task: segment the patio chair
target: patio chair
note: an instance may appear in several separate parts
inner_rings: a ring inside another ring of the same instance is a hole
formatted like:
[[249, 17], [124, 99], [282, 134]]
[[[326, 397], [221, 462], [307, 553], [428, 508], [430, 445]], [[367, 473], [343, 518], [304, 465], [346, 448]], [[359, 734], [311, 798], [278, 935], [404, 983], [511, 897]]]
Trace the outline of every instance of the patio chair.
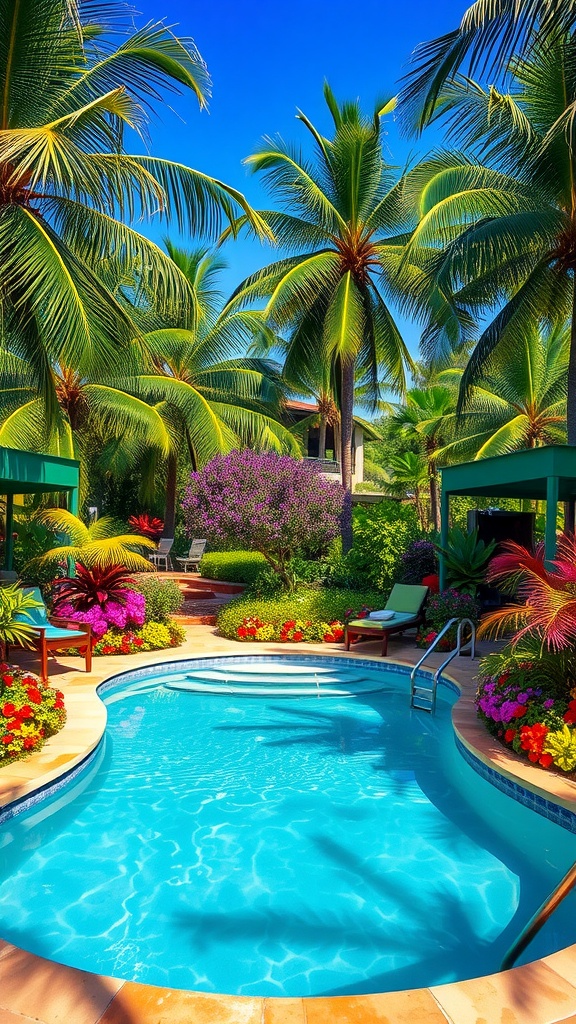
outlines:
[[56, 616], [48, 616], [47, 610], [39, 588], [22, 588], [42, 605], [32, 609], [27, 614], [17, 613], [14, 617], [19, 621], [31, 625], [34, 629], [34, 636], [30, 637], [30, 641], [40, 653], [41, 670], [40, 674], [43, 682], [47, 682], [48, 674], [48, 652], [63, 649], [76, 648], [80, 651], [84, 651], [86, 672], [91, 671], [92, 655], [91, 625]]
[[353, 620], [348, 623], [345, 628], [345, 649], [349, 651], [351, 640], [357, 636], [368, 637], [372, 639], [382, 638], [382, 656], [386, 656], [388, 647], [388, 637], [394, 633], [401, 633], [406, 629], [421, 625], [425, 621], [424, 606], [428, 593], [428, 587], [419, 585], [395, 584], [393, 588], [384, 610], [393, 614], [385, 620], [369, 618]]
[[188, 566], [191, 565], [195, 568], [197, 568], [204, 552], [207, 542], [205, 539], [194, 539], [191, 544], [189, 551], [188, 556], [184, 557], [177, 557], [176, 561], [184, 566], [184, 571], [188, 573]]
[[149, 558], [156, 567], [160, 568], [160, 565], [163, 561], [166, 571], [173, 568], [170, 556], [170, 552], [174, 542], [174, 538], [160, 538], [157, 549], [149, 554]]

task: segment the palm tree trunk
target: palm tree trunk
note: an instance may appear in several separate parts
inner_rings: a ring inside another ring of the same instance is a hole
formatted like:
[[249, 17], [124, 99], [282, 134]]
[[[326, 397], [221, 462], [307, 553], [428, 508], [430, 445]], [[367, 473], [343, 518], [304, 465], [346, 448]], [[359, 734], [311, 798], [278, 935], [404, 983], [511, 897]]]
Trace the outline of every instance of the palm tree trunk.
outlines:
[[326, 442], [327, 422], [325, 416], [321, 416], [320, 420], [319, 435], [319, 459], [326, 459]]
[[177, 460], [176, 455], [172, 454], [168, 456], [167, 465], [166, 490], [164, 518], [164, 528], [163, 535], [168, 538], [173, 538], [175, 533], [176, 507], [177, 477]]
[[355, 367], [353, 359], [342, 360], [341, 431], [341, 463], [342, 483], [347, 495], [342, 525], [342, 544], [343, 552], [347, 553], [353, 545], [351, 506], [352, 478], [352, 440], [354, 425], [353, 416]]

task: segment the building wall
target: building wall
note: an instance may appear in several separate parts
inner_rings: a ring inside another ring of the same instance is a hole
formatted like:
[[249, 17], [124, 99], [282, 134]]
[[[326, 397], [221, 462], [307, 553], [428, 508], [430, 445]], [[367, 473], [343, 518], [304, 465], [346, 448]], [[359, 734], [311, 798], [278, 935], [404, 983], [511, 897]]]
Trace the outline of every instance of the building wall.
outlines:
[[353, 487], [358, 483], [364, 482], [364, 448], [363, 429], [357, 423], [354, 428], [353, 443], [355, 449], [353, 465], [352, 483]]

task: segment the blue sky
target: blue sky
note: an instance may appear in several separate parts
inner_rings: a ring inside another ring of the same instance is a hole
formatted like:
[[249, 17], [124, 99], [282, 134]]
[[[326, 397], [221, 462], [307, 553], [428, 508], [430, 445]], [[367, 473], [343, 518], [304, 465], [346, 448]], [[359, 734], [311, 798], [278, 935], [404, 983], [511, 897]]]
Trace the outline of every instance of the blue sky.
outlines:
[[[209, 68], [213, 85], [209, 111], [200, 112], [191, 95], [171, 98], [173, 110], [164, 109], [151, 131], [153, 153], [177, 160], [222, 179], [243, 191], [254, 206], [270, 205], [256, 177], [248, 173], [241, 160], [256, 148], [262, 135], [278, 133], [290, 140], [306, 139], [307, 131], [294, 117], [299, 106], [317, 126], [330, 131], [321, 88], [327, 78], [339, 99], [359, 97], [369, 111], [378, 96], [393, 95], [409, 55], [417, 44], [457, 26], [468, 3], [464, 0], [444, 0], [437, 4], [426, 0], [356, 0], [291, 0], [290, 4], [249, 0], [140, 0], [138, 25], [150, 19], [163, 19], [181, 35], [192, 36]], [[275, 258], [274, 251], [253, 241], [241, 240], [227, 244], [223, 254], [230, 266], [221, 279], [228, 294], [247, 274]], [[435, 139], [405, 141], [392, 120], [387, 126], [388, 160], [401, 166], [414, 151], [425, 152]], [[418, 349], [418, 327], [402, 320], [401, 327], [413, 353]], [[156, 240], [164, 232], [146, 229]]]

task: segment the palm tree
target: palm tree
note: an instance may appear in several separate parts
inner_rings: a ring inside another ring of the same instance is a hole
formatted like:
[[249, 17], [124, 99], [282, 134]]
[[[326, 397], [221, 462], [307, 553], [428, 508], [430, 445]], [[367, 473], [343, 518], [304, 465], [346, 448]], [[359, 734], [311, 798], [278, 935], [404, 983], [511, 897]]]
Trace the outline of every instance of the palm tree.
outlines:
[[[536, 325], [512, 345], [502, 347], [470, 392], [465, 414], [457, 424], [457, 437], [437, 453], [443, 459], [480, 459], [520, 449], [538, 447], [542, 445], [565, 443], [567, 375], [569, 352], [569, 334], [568, 330], [542, 331]], [[459, 388], [463, 370], [451, 369], [441, 372], [438, 379]]]
[[431, 515], [433, 527], [436, 531], [440, 531], [440, 510], [438, 476], [437, 470], [440, 451], [454, 426], [456, 405], [454, 391], [446, 386], [436, 385], [424, 390], [415, 388], [408, 391], [405, 403], [398, 410], [393, 420], [401, 431], [419, 441], [427, 468]]
[[[378, 399], [380, 369], [386, 373], [386, 384], [400, 393], [405, 389], [405, 367], [411, 365], [410, 357], [380, 289], [377, 276], [387, 274], [382, 256], [387, 246], [396, 250], [405, 240], [405, 225], [399, 221], [399, 186], [382, 156], [381, 118], [392, 109], [395, 103], [379, 104], [371, 117], [363, 116], [358, 102], [338, 104], [327, 84], [323, 91], [334, 125], [333, 138], [325, 138], [302, 113], [297, 114], [315, 142], [314, 162], [280, 139], [264, 141], [262, 148], [245, 161], [253, 171], [260, 171], [273, 197], [278, 199], [286, 209], [259, 213], [274, 233], [280, 245], [296, 254], [271, 264], [244, 280], [229, 303], [229, 310], [239, 309], [265, 296], [269, 298], [263, 315], [274, 332], [284, 334], [288, 341], [287, 374], [291, 380], [300, 364], [326, 358], [339, 378], [341, 425], [342, 480], [346, 490], [351, 490], [353, 411], [355, 384], [371, 385], [373, 401]], [[350, 527], [343, 538], [346, 548], [352, 544]], [[237, 229], [246, 223], [245, 216], [236, 223]]]
[[413, 496], [414, 503], [419, 520], [421, 531], [426, 532], [428, 524], [425, 492], [429, 485], [429, 469], [427, 461], [423, 454], [409, 451], [390, 457], [389, 464], [391, 475], [387, 487], [388, 492], [392, 494], [399, 494], [404, 497], [408, 494]]
[[68, 560], [73, 563], [77, 561], [88, 567], [98, 566], [103, 567], [123, 566], [127, 569], [137, 571], [151, 571], [153, 567], [148, 559], [141, 554], [141, 550], [153, 550], [157, 547], [155, 542], [144, 536], [118, 533], [122, 526], [110, 517], [102, 517], [88, 526], [70, 512], [62, 509], [51, 509], [39, 514], [38, 520], [50, 529], [63, 536], [65, 540], [33, 560], [38, 564], [47, 565]]
[[444, 35], [417, 47], [412, 57], [412, 69], [405, 78], [405, 84], [400, 96], [400, 107], [406, 120], [419, 131], [433, 118], [438, 98], [446, 82], [452, 79], [465, 66], [470, 77], [480, 68], [499, 79], [505, 77], [512, 57], [529, 60], [534, 39], [545, 46], [564, 33], [572, 31], [576, 25], [576, 0], [475, 0], [465, 12], [459, 27]]
[[148, 403], [162, 419], [171, 439], [171, 449], [168, 455], [164, 531], [166, 536], [174, 536], [178, 458], [185, 454], [193, 471], [215, 455], [239, 447], [269, 448], [300, 454], [298, 442], [279, 421], [283, 389], [279, 372], [269, 361], [254, 357], [240, 357], [235, 354], [265, 330], [261, 313], [243, 310], [218, 312], [222, 297], [216, 286], [218, 273], [224, 264], [206, 249], [184, 251], [168, 243], [170, 256], [181, 268], [195, 297], [196, 312], [193, 330], [182, 327], [161, 327], [144, 334], [145, 349], [131, 376], [124, 379], [125, 389]]
[[[544, 320], [554, 325], [571, 324], [567, 395], [567, 438], [570, 445], [576, 445], [576, 168], [572, 138], [576, 123], [576, 35], [563, 34], [545, 45], [532, 35], [529, 58], [510, 62], [509, 71], [512, 89], [507, 95], [462, 78], [447, 84], [438, 99], [438, 111], [448, 118], [449, 138], [470, 155], [440, 153], [429, 161], [409, 184], [414, 191], [412, 201], [420, 205], [421, 220], [402, 257], [411, 275], [418, 266], [423, 287], [412, 298], [414, 307], [423, 315], [429, 294], [442, 293], [446, 305], [441, 317], [428, 312], [427, 343], [431, 351], [470, 341], [475, 321], [494, 315], [481, 334], [462, 378], [459, 406], [464, 409], [468, 395], [499, 346], [513, 346]], [[450, 322], [451, 338], [447, 339], [446, 322]]]
[[232, 220], [242, 208], [257, 232], [268, 232], [238, 191], [193, 169], [155, 156], [127, 154], [123, 140], [127, 127], [145, 136], [148, 119], [166, 91], [190, 90], [204, 107], [210, 84], [206, 68], [191, 39], [179, 39], [159, 21], [118, 37], [118, 17], [129, 12], [121, 3], [90, 4], [74, 0], [10, 0], [0, 7], [0, 258], [2, 266], [1, 310], [4, 348], [27, 361], [47, 405], [55, 409], [53, 366], [67, 366], [85, 373], [105, 369], [140, 335], [130, 308], [120, 294], [127, 277], [135, 274], [161, 310], [194, 304], [185, 276], [160, 248], [126, 223], [153, 217], [174, 218], [182, 231], [218, 231], [223, 217]]

